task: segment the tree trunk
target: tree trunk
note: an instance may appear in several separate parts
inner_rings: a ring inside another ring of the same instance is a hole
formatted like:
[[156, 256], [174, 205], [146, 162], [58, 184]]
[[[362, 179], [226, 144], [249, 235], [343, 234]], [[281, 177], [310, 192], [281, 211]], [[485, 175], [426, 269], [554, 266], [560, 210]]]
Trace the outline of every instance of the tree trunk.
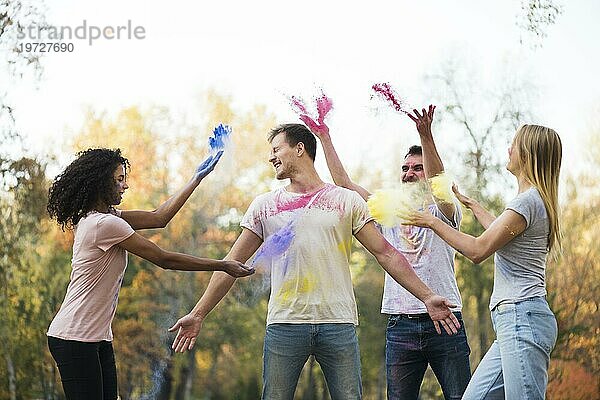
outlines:
[[166, 366], [162, 372], [162, 376], [160, 382], [160, 386], [158, 389], [157, 400], [169, 400], [172, 391], [173, 383], [172, 369], [173, 367], [173, 361], [171, 357], [169, 357], [166, 362]]
[[13, 360], [8, 350], [5, 354], [5, 358], [7, 366], [8, 382], [8, 386], [9, 390], [10, 400], [16, 400], [17, 396], [16, 387], [16, 378]]
[[479, 350], [475, 360], [477, 366], [486, 353], [489, 341], [487, 330], [487, 320], [489, 313], [488, 305], [484, 298], [484, 275], [483, 266], [479, 265], [474, 265], [475, 281], [482, 284], [475, 286], [476, 307], [478, 344]]
[[487, 317], [489, 314], [489, 310], [487, 305], [480, 296], [477, 303], [478, 309], [477, 315], [479, 328], [479, 337], [480, 355], [479, 359], [477, 363], [481, 360], [487, 351], [489, 341], [487, 333]]
[[42, 361], [39, 369], [40, 373], [40, 380], [42, 388], [43, 399], [48, 400], [54, 400], [53, 384], [48, 377], [48, 372], [50, 372], [48, 368], [46, 362]]
[[180, 372], [180, 378], [177, 386], [175, 390], [175, 400], [186, 400], [191, 399], [191, 395], [193, 379], [195, 371], [195, 348], [187, 353], [187, 362], [182, 365]]
[[51, 399], [54, 400], [58, 398], [56, 390], [57, 390], [55, 384], [57, 379], [56, 374], [56, 369], [53, 363], [50, 364], [51, 374], [51, 383], [50, 381], [51, 389]]
[[382, 359], [382, 363], [379, 369], [378, 378], [377, 396], [377, 400], [385, 400], [386, 396], [387, 383], [386, 380], [386, 365], [385, 354]]

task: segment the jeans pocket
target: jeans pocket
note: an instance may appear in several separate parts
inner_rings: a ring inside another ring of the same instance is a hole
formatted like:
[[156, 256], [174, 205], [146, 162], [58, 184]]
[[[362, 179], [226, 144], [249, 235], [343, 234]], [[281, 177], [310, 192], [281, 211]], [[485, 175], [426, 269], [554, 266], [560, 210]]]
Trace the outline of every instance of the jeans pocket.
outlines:
[[396, 326], [398, 322], [399, 316], [395, 315], [392, 315], [388, 318], [387, 329], [391, 329], [395, 327]]
[[504, 314], [513, 312], [514, 313], [516, 309], [516, 305], [513, 303], [506, 303], [502, 304], [498, 304], [495, 309], [497, 313], [497, 314], [502, 315]]
[[527, 317], [531, 329], [534, 342], [545, 350], [549, 355], [552, 350], [556, 342], [558, 333], [556, 319], [552, 313], [540, 312], [530, 310], [526, 312]]

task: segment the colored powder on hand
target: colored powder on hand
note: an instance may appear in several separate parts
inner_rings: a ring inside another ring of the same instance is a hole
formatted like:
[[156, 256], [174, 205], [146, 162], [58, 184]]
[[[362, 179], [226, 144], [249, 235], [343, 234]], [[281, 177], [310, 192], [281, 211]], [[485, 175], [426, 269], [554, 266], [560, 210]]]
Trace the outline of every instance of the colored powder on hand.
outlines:
[[396, 111], [408, 114], [410, 113], [405, 109], [409, 108], [407, 104], [399, 98], [389, 83], [377, 83], [372, 85], [372, 88], [375, 92], [378, 95], [384, 100], [388, 102], [393, 106]]
[[453, 193], [451, 189], [451, 180], [444, 172], [429, 179], [430, 184], [432, 193], [434, 197], [445, 202], [449, 203], [453, 202], [454, 197]]
[[209, 147], [211, 153], [216, 153], [224, 149], [230, 138], [231, 128], [227, 125], [220, 124], [214, 128], [213, 135], [209, 139]]

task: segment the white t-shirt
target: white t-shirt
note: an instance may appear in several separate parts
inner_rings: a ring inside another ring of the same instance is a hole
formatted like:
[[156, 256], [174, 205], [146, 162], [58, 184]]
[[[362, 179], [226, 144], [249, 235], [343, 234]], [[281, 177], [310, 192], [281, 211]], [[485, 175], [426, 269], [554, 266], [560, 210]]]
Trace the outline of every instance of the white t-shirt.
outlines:
[[[452, 303], [459, 306], [452, 311], [460, 311], [463, 307], [455, 276], [454, 263], [455, 250], [434, 233], [431, 229], [413, 226], [397, 226], [392, 228], [381, 227], [382, 233], [389, 242], [404, 255], [413, 268], [420, 279], [435, 293], [447, 298]], [[423, 303], [395, 281], [390, 275], [386, 273], [381, 312], [385, 314], [413, 314], [426, 313], [427, 309]], [[462, 218], [461, 207], [456, 203], [456, 210], [453, 221], [449, 221], [439, 209], [435, 203], [428, 207], [432, 214], [457, 230]]]
[[358, 316], [349, 267], [352, 235], [357, 233], [371, 219], [366, 203], [356, 192], [326, 183], [324, 188], [314, 193], [302, 194], [292, 193], [283, 188], [259, 196], [252, 202], [241, 223], [242, 227], [250, 230], [265, 240], [293, 220], [294, 237], [288, 249], [283, 254], [266, 260], [267, 267], [271, 269], [271, 293], [268, 307], [267, 324], [280, 323], [349, 323], [358, 324]]
[[111, 323], [116, 311], [118, 296], [127, 262], [127, 251], [116, 245], [129, 237], [135, 232], [128, 223], [118, 216], [95, 212], [91, 212], [80, 220], [75, 228], [72, 263], [72, 271], [65, 298], [57, 314], [50, 325], [47, 335], [67, 340], [74, 340], [86, 342], [111, 341], [113, 337], [111, 327]]

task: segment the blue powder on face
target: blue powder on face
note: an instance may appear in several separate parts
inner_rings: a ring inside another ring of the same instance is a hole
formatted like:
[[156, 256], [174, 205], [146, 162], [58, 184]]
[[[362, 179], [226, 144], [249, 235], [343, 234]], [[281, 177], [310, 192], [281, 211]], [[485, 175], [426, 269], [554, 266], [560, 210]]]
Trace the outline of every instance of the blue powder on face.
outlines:
[[229, 139], [229, 136], [231, 132], [231, 128], [227, 125], [220, 124], [213, 130], [213, 136], [209, 137], [209, 147], [211, 152], [214, 153], [224, 149], [226, 143]]

